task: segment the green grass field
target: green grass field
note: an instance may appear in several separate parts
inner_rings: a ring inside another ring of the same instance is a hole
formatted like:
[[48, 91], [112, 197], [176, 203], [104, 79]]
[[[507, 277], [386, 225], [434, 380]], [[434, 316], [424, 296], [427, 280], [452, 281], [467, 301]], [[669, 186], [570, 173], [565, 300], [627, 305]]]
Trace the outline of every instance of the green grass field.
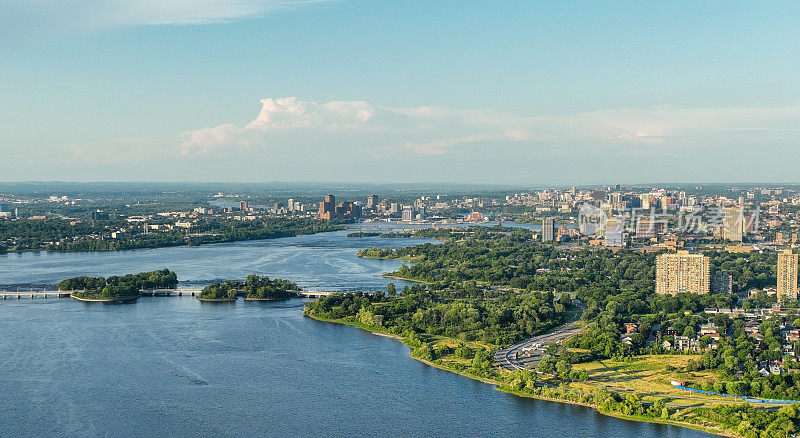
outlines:
[[662, 394], [684, 404], [695, 404], [699, 406], [713, 406], [720, 403], [738, 403], [734, 399], [688, 392], [674, 387], [669, 381], [676, 380], [685, 382], [690, 386], [698, 386], [702, 383], [718, 381], [715, 374], [709, 371], [685, 372], [687, 362], [697, 356], [688, 355], [644, 355], [628, 361], [615, 361], [610, 359], [574, 365], [575, 369], [586, 370], [589, 375], [589, 380], [570, 384], [578, 388], [589, 390], [599, 384], [644, 393]]

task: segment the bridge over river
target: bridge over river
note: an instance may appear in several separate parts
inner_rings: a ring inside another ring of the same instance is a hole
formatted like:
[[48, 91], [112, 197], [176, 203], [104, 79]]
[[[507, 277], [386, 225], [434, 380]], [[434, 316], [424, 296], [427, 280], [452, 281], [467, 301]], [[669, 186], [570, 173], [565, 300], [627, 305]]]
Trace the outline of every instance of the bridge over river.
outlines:
[[[30, 290], [26, 291], [0, 291], [0, 296], [3, 300], [8, 299], [23, 299], [46, 298], [70, 298], [73, 291], [49, 290]], [[164, 297], [173, 296], [197, 296], [203, 289], [157, 289], [151, 290], [139, 290], [140, 296]], [[337, 291], [315, 291], [305, 290], [298, 293], [303, 297], [308, 298], [317, 298], [341, 292]]]

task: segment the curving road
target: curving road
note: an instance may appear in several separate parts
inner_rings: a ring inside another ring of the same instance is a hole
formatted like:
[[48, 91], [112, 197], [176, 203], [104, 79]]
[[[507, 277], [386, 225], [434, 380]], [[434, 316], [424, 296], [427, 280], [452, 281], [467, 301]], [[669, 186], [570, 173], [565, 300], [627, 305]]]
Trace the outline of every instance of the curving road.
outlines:
[[545, 354], [545, 348], [549, 345], [562, 342], [580, 331], [578, 324], [581, 320], [577, 320], [559, 327], [555, 330], [545, 334], [537, 336], [513, 345], [495, 351], [494, 360], [503, 370], [534, 369]]

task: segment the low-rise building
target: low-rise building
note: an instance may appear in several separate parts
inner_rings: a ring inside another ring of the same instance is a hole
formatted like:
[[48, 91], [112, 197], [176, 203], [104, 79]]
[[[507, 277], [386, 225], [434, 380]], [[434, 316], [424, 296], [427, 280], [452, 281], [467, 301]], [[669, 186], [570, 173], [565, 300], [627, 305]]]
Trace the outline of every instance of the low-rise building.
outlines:
[[673, 342], [665, 341], [663, 346], [667, 349], [680, 351], [684, 352], [691, 351], [695, 352], [700, 351], [700, 342], [696, 338], [692, 338], [685, 336], [675, 336]]
[[717, 325], [712, 322], [708, 322], [710, 323], [700, 325], [700, 336], [708, 335], [713, 334], [717, 334]]

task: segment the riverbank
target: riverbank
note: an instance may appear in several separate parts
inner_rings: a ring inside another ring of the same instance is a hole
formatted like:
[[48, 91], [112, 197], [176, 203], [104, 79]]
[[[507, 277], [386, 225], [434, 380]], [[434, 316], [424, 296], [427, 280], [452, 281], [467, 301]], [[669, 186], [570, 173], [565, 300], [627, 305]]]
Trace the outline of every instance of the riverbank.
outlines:
[[[672, 419], [654, 418], [641, 415], [627, 415], [622, 413], [605, 410], [595, 404], [538, 395], [527, 392], [514, 390], [501, 381], [472, 374], [461, 370], [457, 370], [441, 363], [436, 363], [410, 355], [409, 357], [429, 366], [489, 384], [494, 385], [496, 390], [521, 397], [581, 406], [594, 409], [604, 415], [629, 421], [636, 421], [668, 425], [687, 428], [726, 437], [739, 438], [744, 438], [730, 430], [718, 427], [708, 427]], [[372, 327], [352, 321], [340, 319], [328, 319], [307, 314], [304, 309], [303, 316], [322, 322], [354, 326], [379, 336], [390, 337], [399, 341], [413, 350], [413, 346], [406, 342], [406, 338]]]
[[196, 297], [198, 301], [205, 302], [217, 303], [228, 302], [234, 302], [238, 299], [236, 298], [231, 299], [225, 298], [218, 299], [210, 298], [204, 298]]
[[407, 262], [412, 263], [416, 262], [416, 258], [410, 256], [394, 257], [396, 258], [390, 257], [385, 257], [365, 255], [357, 254], [357, 257], [368, 259], [379, 260], [403, 261]]
[[104, 302], [108, 303], [115, 302], [127, 302], [135, 300], [139, 298], [139, 295], [121, 297], [107, 298], [80, 297], [75, 295], [69, 295], [74, 299], [81, 301], [88, 302]]

